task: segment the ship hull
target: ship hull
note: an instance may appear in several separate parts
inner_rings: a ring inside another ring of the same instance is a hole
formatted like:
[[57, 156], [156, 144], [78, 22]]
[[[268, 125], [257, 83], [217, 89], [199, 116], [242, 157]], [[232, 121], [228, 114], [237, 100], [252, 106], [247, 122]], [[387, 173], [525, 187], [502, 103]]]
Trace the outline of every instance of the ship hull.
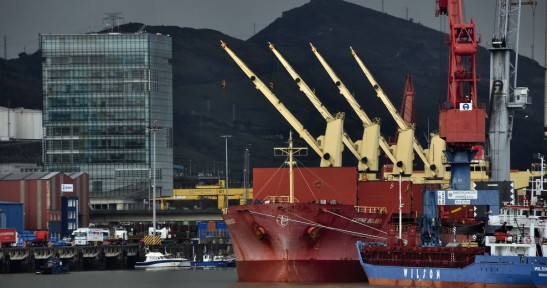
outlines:
[[237, 270], [238, 280], [242, 282], [338, 282], [364, 282], [367, 280], [359, 264], [358, 260], [279, 260], [272, 260], [270, 261], [237, 261]]
[[533, 263], [537, 257], [501, 256], [477, 255], [473, 263], [463, 268], [411, 267], [413, 266], [388, 266], [372, 264], [361, 262], [363, 269], [367, 276], [370, 285], [389, 286], [435, 287], [536, 287], [532, 281], [530, 273]]
[[278, 204], [265, 204], [232, 206], [223, 217], [229, 231], [236, 257], [238, 280], [244, 282], [365, 282], [366, 278], [359, 263], [359, 257], [355, 249], [356, 240], [369, 241], [380, 241], [386, 237], [387, 214], [379, 212], [358, 213], [353, 206], [310, 203]]
[[135, 263], [135, 269], [144, 268], [155, 268], [176, 267], [190, 267], [190, 262], [186, 260], [156, 260], [158, 261], [140, 262]]
[[543, 261], [538, 261], [532, 266], [531, 273], [532, 281], [535, 285], [535, 287], [540, 288], [547, 288], [547, 260]]
[[425, 281], [402, 280], [372, 279], [372, 281], [368, 280], [370, 285], [379, 286], [407, 287], [437, 287], [442, 288], [446, 287], [457, 288], [506, 288], [510, 287], [519, 288], [533, 288], [537, 286], [514, 284], [502, 284], [480, 283], [465, 282], [435, 281], [431, 281], [423, 280]]

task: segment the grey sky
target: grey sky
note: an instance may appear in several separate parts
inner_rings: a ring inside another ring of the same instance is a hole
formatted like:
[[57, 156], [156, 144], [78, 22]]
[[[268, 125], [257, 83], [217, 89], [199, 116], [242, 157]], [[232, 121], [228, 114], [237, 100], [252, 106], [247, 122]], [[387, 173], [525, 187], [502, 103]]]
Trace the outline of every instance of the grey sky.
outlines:
[[[100, 30], [104, 25], [103, 20], [108, 12], [121, 12], [125, 22], [140, 22], [150, 25], [172, 25], [181, 27], [210, 28], [240, 39], [246, 39], [262, 29], [281, 16], [282, 12], [306, 4], [310, 0], [130, 0], [3, 0], [0, 4], [0, 41], [2, 41], [0, 58], [4, 55], [4, 36], [7, 36], [7, 44], [8, 58], [14, 58], [19, 53], [25, 51], [31, 53], [38, 49], [38, 33], [81, 33]], [[441, 27], [441, 20], [434, 16], [435, 0], [347, 0], [354, 3], [377, 10], [402, 18], [408, 17], [429, 27], [437, 29]], [[534, 45], [534, 57], [542, 66], [545, 53], [545, 19], [546, 13], [545, 0], [539, 0], [534, 14], [531, 6], [523, 6], [520, 35], [520, 53], [529, 57], [532, 55], [532, 45]], [[464, 0], [466, 21], [472, 16], [482, 37], [482, 45], [488, 47], [493, 32], [495, 8], [495, 0]]]

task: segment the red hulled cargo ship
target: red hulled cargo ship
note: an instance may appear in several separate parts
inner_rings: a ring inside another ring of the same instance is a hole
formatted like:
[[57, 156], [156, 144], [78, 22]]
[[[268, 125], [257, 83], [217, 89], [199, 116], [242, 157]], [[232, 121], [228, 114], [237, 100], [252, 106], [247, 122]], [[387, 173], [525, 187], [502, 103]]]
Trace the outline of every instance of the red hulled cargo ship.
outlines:
[[236, 256], [238, 279], [244, 282], [360, 282], [366, 280], [354, 248], [356, 240], [373, 241], [385, 238], [385, 225], [387, 221], [387, 215], [384, 210], [372, 208], [362, 211], [350, 205], [310, 203], [288, 203], [277, 198], [271, 198], [264, 203], [230, 207], [223, 217], [230, 234]]
[[[241, 282], [364, 282], [366, 278], [360, 265], [358, 255], [354, 248], [357, 240], [370, 242], [385, 241], [389, 215], [385, 207], [373, 207], [357, 206], [357, 172], [355, 167], [293, 169], [291, 164], [288, 168], [277, 169], [263, 168], [254, 169], [254, 204], [229, 207], [223, 217], [229, 231], [236, 257], [238, 278]], [[292, 163], [292, 158], [287, 162]]]

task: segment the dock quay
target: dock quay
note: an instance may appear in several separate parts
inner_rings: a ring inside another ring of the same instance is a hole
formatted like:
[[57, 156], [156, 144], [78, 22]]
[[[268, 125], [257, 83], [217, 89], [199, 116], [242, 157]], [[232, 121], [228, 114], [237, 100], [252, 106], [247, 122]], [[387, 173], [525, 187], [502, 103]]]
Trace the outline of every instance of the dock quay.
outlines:
[[67, 261], [70, 271], [103, 270], [117, 270], [134, 269], [134, 262], [143, 261], [147, 250], [151, 249], [169, 253], [181, 255], [188, 259], [192, 259], [194, 252], [197, 258], [202, 257], [205, 245], [207, 245], [207, 251], [231, 251], [231, 245], [227, 244], [205, 244], [178, 243], [172, 244], [160, 245], [153, 247], [137, 244], [111, 245], [93, 246], [63, 246], [41, 247], [18, 247], [4, 248], [0, 249], [0, 273], [21, 273], [38, 271], [52, 257], [59, 257], [63, 262]]

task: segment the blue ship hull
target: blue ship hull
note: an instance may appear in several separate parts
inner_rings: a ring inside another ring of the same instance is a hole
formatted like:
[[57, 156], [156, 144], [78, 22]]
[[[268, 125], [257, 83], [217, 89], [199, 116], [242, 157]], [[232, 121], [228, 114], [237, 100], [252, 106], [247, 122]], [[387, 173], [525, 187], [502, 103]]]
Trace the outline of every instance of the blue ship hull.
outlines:
[[[411, 266], [387, 266], [364, 263], [359, 249], [360, 261], [371, 285], [426, 287], [536, 287], [532, 279], [531, 272], [538, 263], [545, 263], [547, 257], [477, 255], [473, 263], [463, 268], [409, 267]], [[547, 270], [544, 275], [547, 277]]]
[[221, 268], [224, 267], [228, 267], [228, 261], [192, 261], [191, 263], [191, 267], [204, 267], [213, 268], [217, 267]]
[[532, 266], [531, 273], [532, 282], [534, 283], [536, 287], [541, 288], [547, 288], [547, 261], [542, 261], [540, 260]]

